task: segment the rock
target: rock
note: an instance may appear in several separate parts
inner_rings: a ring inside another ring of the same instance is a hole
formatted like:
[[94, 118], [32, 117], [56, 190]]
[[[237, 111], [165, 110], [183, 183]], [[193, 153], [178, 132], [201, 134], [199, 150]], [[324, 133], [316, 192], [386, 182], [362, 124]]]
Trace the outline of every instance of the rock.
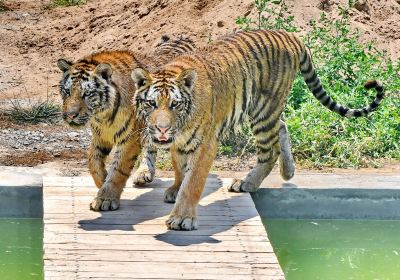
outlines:
[[331, 7], [333, 4], [331, 0], [321, 0], [318, 5], [318, 8], [324, 11], [329, 11]]
[[357, 0], [354, 4], [354, 8], [361, 12], [364, 12], [369, 13], [369, 2], [368, 4], [367, 0]]
[[218, 27], [223, 27], [225, 25], [223, 21], [218, 21], [217, 24]]
[[70, 139], [74, 139], [78, 137], [80, 134], [76, 132], [71, 132], [67, 134]]
[[61, 152], [59, 151], [55, 151], [57, 152], [53, 152], [53, 156], [56, 157], [60, 157], [61, 156]]

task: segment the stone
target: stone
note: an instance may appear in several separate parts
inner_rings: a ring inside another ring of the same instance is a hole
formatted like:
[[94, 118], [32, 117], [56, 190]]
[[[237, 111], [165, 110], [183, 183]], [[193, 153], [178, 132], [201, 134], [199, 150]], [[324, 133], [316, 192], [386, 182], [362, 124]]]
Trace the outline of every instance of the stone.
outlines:
[[319, 4], [318, 3], [318, 8], [324, 11], [329, 11], [330, 9], [333, 4], [331, 0], [321, 0]]
[[354, 8], [361, 12], [365, 12], [368, 13], [369, 11], [369, 2], [368, 4], [367, 0], [357, 0], [354, 4]]
[[70, 132], [67, 134], [69, 138], [73, 139], [79, 136], [80, 134], [76, 132]]

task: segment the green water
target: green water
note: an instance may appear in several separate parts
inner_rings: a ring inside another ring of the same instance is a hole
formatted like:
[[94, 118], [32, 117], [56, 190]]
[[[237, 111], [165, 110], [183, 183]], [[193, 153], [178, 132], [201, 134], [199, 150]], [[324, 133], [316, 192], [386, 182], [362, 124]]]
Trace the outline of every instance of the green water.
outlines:
[[42, 249], [43, 229], [42, 219], [4, 219], [0, 218], [0, 280], [43, 280], [43, 253]]
[[318, 220], [278, 220], [268, 219], [264, 221], [270, 239], [286, 277], [286, 280], [345, 280], [349, 279], [358, 280], [400, 280], [400, 221], [370, 221]]

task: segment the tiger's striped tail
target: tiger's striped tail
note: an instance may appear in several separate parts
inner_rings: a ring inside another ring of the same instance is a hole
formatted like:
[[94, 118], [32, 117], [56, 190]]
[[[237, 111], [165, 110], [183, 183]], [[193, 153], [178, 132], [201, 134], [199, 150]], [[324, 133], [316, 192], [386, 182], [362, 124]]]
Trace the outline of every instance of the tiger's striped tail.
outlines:
[[365, 116], [376, 109], [384, 96], [384, 90], [382, 85], [379, 81], [375, 80], [371, 80], [366, 82], [364, 86], [366, 89], [370, 89], [374, 88], [377, 93], [375, 98], [372, 103], [362, 108], [356, 109], [351, 109], [339, 104], [332, 99], [327, 93], [324, 89], [316, 73], [309, 54], [307, 51], [303, 51], [300, 63], [300, 69], [304, 79], [306, 83], [310, 90], [313, 94], [319, 101], [322, 104], [330, 110], [343, 116], [348, 118]]

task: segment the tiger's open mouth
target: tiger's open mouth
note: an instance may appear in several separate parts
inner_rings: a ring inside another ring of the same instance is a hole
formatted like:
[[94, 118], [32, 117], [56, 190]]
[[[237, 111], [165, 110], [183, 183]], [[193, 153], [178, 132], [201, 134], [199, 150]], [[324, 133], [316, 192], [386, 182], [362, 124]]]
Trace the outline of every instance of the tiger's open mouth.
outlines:
[[171, 144], [173, 142], [174, 138], [172, 137], [167, 138], [165, 136], [157, 138], [153, 137], [153, 142], [158, 145], [164, 146], [165, 145]]

